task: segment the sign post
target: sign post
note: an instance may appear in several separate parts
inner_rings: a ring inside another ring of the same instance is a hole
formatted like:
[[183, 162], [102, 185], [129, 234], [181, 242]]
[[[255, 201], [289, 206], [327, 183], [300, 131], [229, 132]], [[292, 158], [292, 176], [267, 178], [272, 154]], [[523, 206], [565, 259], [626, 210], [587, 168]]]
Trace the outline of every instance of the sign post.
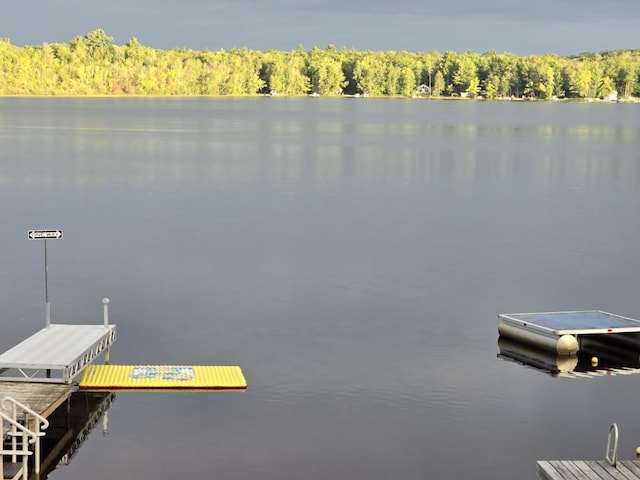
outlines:
[[47, 239], [63, 239], [63, 232], [60, 228], [55, 230], [28, 230], [28, 239], [33, 240], [44, 240], [44, 265], [45, 287], [45, 327], [50, 328], [50, 306], [48, 292], [48, 272], [47, 249]]

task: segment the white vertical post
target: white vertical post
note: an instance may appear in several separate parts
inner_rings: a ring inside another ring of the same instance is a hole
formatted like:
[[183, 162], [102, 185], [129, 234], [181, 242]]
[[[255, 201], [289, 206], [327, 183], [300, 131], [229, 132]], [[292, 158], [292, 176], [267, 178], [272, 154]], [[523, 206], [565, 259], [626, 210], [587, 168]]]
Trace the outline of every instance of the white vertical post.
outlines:
[[[102, 301], [103, 305], [103, 314], [104, 328], [107, 328], [109, 325], [109, 315], [108, 308], [110, 301], [106, 296]], [[110, 363], [110, 345], [106, 350], [104, 358], [104, 364], [107, 365]]]
[[[13, 449], [12, 461], [14, 464], [17, 460], [17, 454], [16, 456], [17, 448], [17, 442], [18, 444], [17, 434], [18, 430], [15, 424], [12, 427], [12, 451]], [[12, 420], [13, 418], [14, 422], [18, 420], [17, 415], [17, 405], [14, 401], [13, 403]]]
[[108, 306], [110, 302], [111, 301], [107, 298], [103, 298], [102, 302], [103, 304], [103, 316], [104, 326], [105, 328], [109, 326], [109, 319]]
[[103, 436], [109, 435], [108, 434], [108, 411], [104, 411], [106, 412], [103, 415], [103, 427], [102, 432], [103, 430]]

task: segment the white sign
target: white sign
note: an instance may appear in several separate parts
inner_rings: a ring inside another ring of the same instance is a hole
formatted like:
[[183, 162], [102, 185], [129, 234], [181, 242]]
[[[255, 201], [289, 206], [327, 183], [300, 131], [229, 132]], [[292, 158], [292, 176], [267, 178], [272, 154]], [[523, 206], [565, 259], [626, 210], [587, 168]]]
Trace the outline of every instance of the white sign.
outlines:
[[28, 238], [33, 240], [34, 239], [63, 239], [63, 231], [59, 229], [57, 230], [28, 230]]

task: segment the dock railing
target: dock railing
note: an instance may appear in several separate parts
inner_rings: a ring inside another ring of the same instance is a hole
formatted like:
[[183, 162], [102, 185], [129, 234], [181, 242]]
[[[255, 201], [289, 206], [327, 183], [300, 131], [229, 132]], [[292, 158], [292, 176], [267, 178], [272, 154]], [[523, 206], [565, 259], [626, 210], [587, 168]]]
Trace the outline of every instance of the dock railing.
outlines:
[[[6, 422], [11, 425], [12, 447], [7, 450], [4, 446], [4, 441], [0, 447], [0, 479], [4, 478], [4, 455], [12, 455], [12, 463], [16, 463], [18, 454], [22, 457], [22, 476], [23, 480], [28, 480], [28, 458], [32, 453], [29, 449], [29, 444], [35, 440], [35, 434], [27, 428], [7, 415], [0, 411], [0, 418], [3, 424]], [[22, 437], [19, 447], [14, 444], [13, 440], [17, 440], [17, 435]]]
[[[34, 411], [28, 406], [10, 397], [4, 397], [0, 403], [0, 408], [11, 413], [7, 415], [0, 410], [0, 417], [11, 426], [8, 434], [11, 438], [11, 448], [6, 450], [3, 443], [0, 453], [0, 479], [2, 479], [2, 461], [5, 455], [12, 455], [12, 463], [16, 463], [18, 454], [22, 456], [23, 468], [23, 479], [28, 479], [28, 456], [32, 453], [29, 449], [29, 445], [34, 445], [34, 451], [35, 455], [34, 464], [34, 470], [36, 474], [40, 474], [41, 450], [40, 438], [46, 434], [42, 431], [47, 429], [49, 425], [49, 421]], [[20, 421], [19, 414], [22, 416], [22, 422]], [[34, 425], [30, 429], [30, 423]]]

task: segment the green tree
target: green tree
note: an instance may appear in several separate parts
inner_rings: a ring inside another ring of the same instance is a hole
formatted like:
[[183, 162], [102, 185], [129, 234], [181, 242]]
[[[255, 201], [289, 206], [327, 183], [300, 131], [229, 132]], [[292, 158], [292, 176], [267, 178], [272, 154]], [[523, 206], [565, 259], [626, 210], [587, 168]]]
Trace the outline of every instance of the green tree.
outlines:
[[521, 58], [519, 62], [517, 71], [518, 85], [517, 89], [521, 95], [532, 98], [539, 98], [550, 99], [554, 95], [555, 89], [555, 72], [553, 68], [546, 59], [534, 56]]
[[457, 68], [457, 53], [452, 51], [447, 51], [442, 56], [436, 68], [442, 75], [445, 85], [441, 93], [446, 93], [450, 95], [454, 92], [454, 75]]
[[363, 94], [373, 96], [381, 96], [385, 93], [386, 75], [386, 66], [382, 53], [365, 52], [365, 54], [356, 61], [353, 72], [353, 75], [358, 91]]
[[486, 98], [497, 98], [506, 97], [512, 95], [514, 90], [513, 82], [516, 76], [517, 66], [517, 60], [513, 55], [507, 54], [499, 54], [492, 50], [482, 55], [478, 63], [478, 74], [481, 81], [481, 86], [485, 91]]
[[599, 86], [598, 85], [597, 95], [600, 99], [604, 97], [615, 91], [615, 86], [614, 82], [612, 78], [608, 76], [604, 76]]
[[569, 75], [569, 87], [573, 97], [574, 96], [585, 98], [590, 96], [592, 81], [592, 74], [588, 65], [584, 62], [577, 62], [572, 64], [568, 71]]
[[403, 96], [412, 96], [415, 92], [417, 87], [416, 78], [415, 72], [409, 67], [403, 67], [399, 74], [398, 85], [398, 89], [396, 93]]
[[310, 87], [310, 83], [309, 79], [305, 74], [305, 69], [306, 55], [300, 46], [296, 51], [286, 53], [274, 51], [266, 52], [261, 75], [267, 89], [275, 94], [289, 96], [299, 96], [309, 93]]
[[312, 91], [321, 95], [338, 95], [342, 93], [342, 89], [347, 85], [340, 60], [339, 61], [337, 50], [331, 45], [325, 50], [321, 50], [315, 47], [310, 50], [307, 56], [307, 73], [309, 77]]
[[478, 94], [479, 88], [479, 79], [477, 75], [477, 68], [474, 55], [467, 52], [464, 54], [456, 57], [453, 61], [453, 73], [452, 82], [458, 94], [467, 94], [473, 98]]
[[433, 91], [434, 83], [434, 77], [436, 72], [436, 68], [441, 59], [441, 55], [436, 52], [428, 52], [430, 53], [420, 54], [417, 57], [417, 66], [421, 67], [420, 70], [420, 78], [419, 83], [428, 86], [431, 93]]
[[111, 45], [113, 41], [113, 37], [108, 36], [102, 29], [97, 29], [90, 32], [85, 35], [84, 40], [87, 47], [90, 51], [98, 51], [106, 49]]
[[444, 77], [441, 71], [439, 69], [435, 74], [433, 84], [431, 91], [432, 96], [436, 96], [437, 97], [442, 95], [445, 91], [446, 86]]
[[618, 92], [625, 98], [629, 98], [636, 90], [638, 86], [638, 73], [640, 70], [640, 55], [629, 52], [622, 52], [616, 60], [615, 70], [618, 72], [615, 77], [615, 81]]

